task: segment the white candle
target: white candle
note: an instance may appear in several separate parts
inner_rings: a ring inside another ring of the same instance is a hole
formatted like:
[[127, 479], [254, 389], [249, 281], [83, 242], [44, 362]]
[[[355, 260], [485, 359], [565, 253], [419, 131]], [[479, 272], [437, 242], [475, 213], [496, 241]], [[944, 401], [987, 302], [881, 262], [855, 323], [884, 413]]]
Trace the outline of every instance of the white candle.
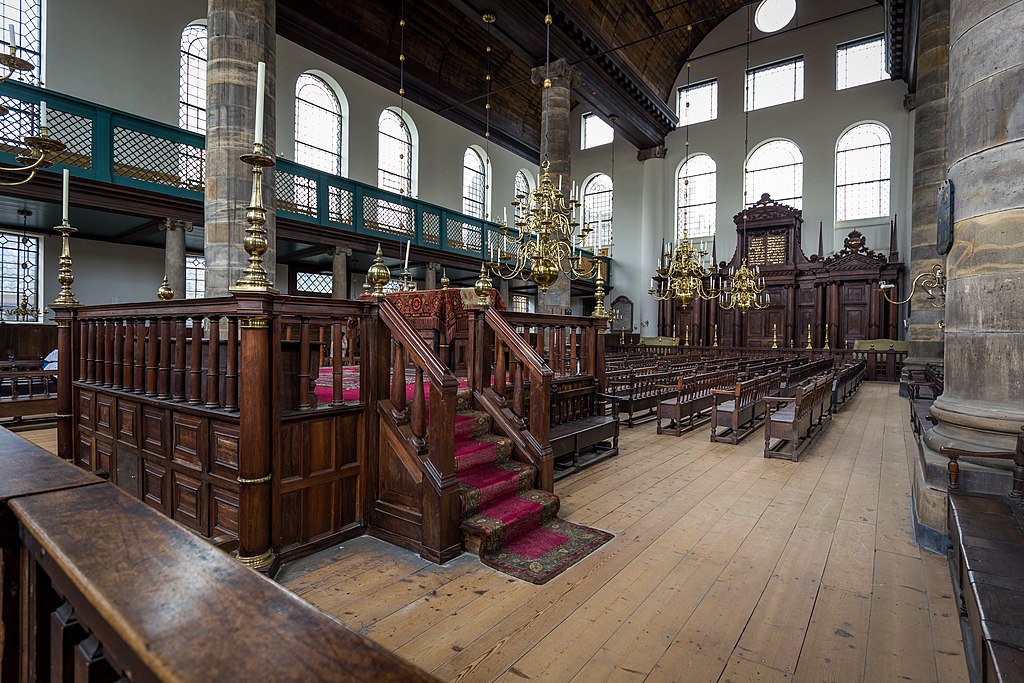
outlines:
[[15, 24], [11, 23], [8, 28], [8, 43], [11, 48], [16, 46], [15, 28]]
[[62, 205], [62, 218], [65, 223], [69, 221], [69, 173], [68, 169], [63, 169], [63, 182]]
[[562, 188], [562, 177], [563, 176], [559, 175], [558, 180], [558, 191], [561, 192]]
[[536, 243], [539, 248], [540, 244], [540, 233], [538, 230], [536, 238]]
[[508, 225], [507, 216], [507, 207], [503, 207], [503, 225]]
[[48, 115], [47, 110], [47, 106], [45, 101], [40, 101], [40, 114], [39, 125], [41, 129], [46, 128]]
[[651, 279], [651, 287], [649, 287], [653, 290], [655, 287], [655, 281], [653, 277]]
[[405, 257], [404, 270], [408, 269], [410, 249], [411, 245], [411, 240], [407, 240], [407, 247], [405, 253]]
[[572, 183], [570, 199], [574, 199], [576, 195], [576, 184], [574, 180]]
[[265, 89], [265, 72], [266, 66], [264, 61], [258, 62], [257, 75], [256, 110], [255, 131], [254, 142], [257, 144], [262, 144], [264, 135], [264, 111]]

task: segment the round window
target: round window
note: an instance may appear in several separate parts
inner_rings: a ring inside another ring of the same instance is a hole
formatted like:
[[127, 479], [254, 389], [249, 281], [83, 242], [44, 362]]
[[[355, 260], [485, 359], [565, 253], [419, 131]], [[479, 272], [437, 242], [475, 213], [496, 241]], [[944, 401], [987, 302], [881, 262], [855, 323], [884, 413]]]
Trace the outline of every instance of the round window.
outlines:
[[796, 0], [763, 0], [755, 12], [755, 25], [761, 32], [768, 33], [779, 31], [792, 21], [796, 11]]

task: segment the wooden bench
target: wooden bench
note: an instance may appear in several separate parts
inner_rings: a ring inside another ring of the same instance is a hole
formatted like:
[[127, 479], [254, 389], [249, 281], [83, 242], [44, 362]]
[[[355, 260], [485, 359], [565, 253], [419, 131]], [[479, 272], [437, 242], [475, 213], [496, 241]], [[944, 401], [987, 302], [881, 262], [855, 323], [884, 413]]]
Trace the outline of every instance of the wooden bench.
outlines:
[[[947, 512], [949, 535], [948, 556], [955, 595], [962, 622], [969, 637], [965, 642], [968, 665], [974, 679], [984, 681], [1020, 681], [1024, 670], [1024, 511], [1021, 506], [1024, 493], [1024, 431], [1018, 437], [1015, 450], [1011, 452], [982, 452], [947, 447], [940, 450], [949, 458], [949, 501]], [[1014, 462], [1013, 483], [1009, 497], [964, 494], [959, 492], [958, 459], [962, 457], [1010, 459]]]
[[20, 422], [24, 416], [46, 415], [51, 417], [56, 412], [57, 388], [55, 370], [2, 370], [0, 374], [0, 418], [14, 418], [16, 422]]
[[[765, 414], [767, 397], [776, 392], [781, 380], [781, 372], [773, 373], [738, 382], [732, 390], [712, 390], [713, 399], [711, 425], [711, 442], [717, 442], [728, 436], [729, 443], [736, 444], [760, 425], [759, 419]], [[718, 433], [718, 427], [724, 427], [725, 431]]]
[[[665, 388], [667, 384], [676, 378], [676, 373], [670, 372], [655, 372], [657, 373], [632, 374], [626, 379], [617, 380], [608, 382], [609, 394], [617, 396], [621, 412], [627, 413], [626, 426], [631, 427], [657, 418], [657, 406], [672, 390]], [[647, 411], [637, 416], [640, 411]]]
[[926, 423], [935, 423], [930, 414], [930, 408], [935, 399], [943, 393], [944, 381], [944, 374], [941, 368], [929, 363], [923, 370], [910, 370], [907, 384], [911, 423], [915, 434], [920, 435], [927, 428]]
[[[596, 379], [589, 376], [577, 376], [570, 378], [556, 378], [552, 384], [550, 441], [555, 470], [553, 479], [558, 480], [577, 471], [618, 454], [619, 422], [618, 396], [599, 393]], [[602, 405], [606, 401], [609, 406], [602, 415]]]
[[[764, 435], [765, 439], [764, 458], [785, 456], [794, 462], [810, 443], [814, 436], [820, 432], [824, 415], [831, 413], [831, 389], [834, 377], [830, 374], [820, 376], [798, 387], [794, 397], [780, 396], [772, 397], [768, 400]], [[772, 412], [773, 405], [777, 410]]]
[[[667, 429], [674, 429], [675, 436], [681, 436], [682, 432], [692, 430], [695, 426], [695, 417], [710, 409], [713, 403], [712, 389], [723, 389], [736, 384], [737, 373], [735, 369], [678, 377], [675, 385], [669, 385], [664, 388], [676, 392], [674, 397], [660, 402], [657, 407], [657, 434], [664, 434], [662, 420], [671, 420]], [[684, 430], [682, 425], [684, 418], [689, 422]]]
[[844, 364], [839, 370], [834, 381], [832, 394], [833, 410], [837, 410], [840, 405], [845, 403], [859, 387], [866, 375], [866, 362], [863, 358], [854, 362]]

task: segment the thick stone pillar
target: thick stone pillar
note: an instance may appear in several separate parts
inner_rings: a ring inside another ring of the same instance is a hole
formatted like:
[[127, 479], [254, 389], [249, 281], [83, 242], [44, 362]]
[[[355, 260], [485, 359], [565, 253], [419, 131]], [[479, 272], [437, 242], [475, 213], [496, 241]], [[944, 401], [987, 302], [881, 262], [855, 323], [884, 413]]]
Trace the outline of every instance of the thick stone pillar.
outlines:
[[341, 247], [335, 247], [333, 252], [332, 269], [332, 299], [344, 299], [349, 298], [349, 277], [347, 259], [353, 253], [351, 248]]
[[438, 274], [441, 270], [442, 267], [440, 263], [431, 262], [426, 265], [424, 288], [427, 290], [433, 290], [438, 288]]
[[159, 228], [165, 233], [165, 275], [174, 294], [173, 299], [185, 299], [186, 265], [185, 233], [193, 231], [193, 224], [189, 221], [170, 219], [165, 219]]
[[[948, 288], [945, 321], [945, 393], [936, 400], [931, 411], [939, 424], [927, 433], [926, 444], [933, 450], [950, 443], [969, 448], [1012, 450], [1024, 419], [1024, 334], [1021, 323], [1024, 300], [1024, 202], [1020, 180], [1024, 175], [1024, 54], [1019, 37], [1024, 34], [1024, 0], [950, 0], [949, 103], [949, 176], [954, 186], [954, 244], [947, 258]], [[961, 459], [960, 487], [969, 490], [1009, 491], [1009, 476], [994, 481], [990, 467], [966, 467]]]
[[[663, 145], [638, 151], [637, 160], [643, 164], [642, 207], [640, 225], [640, 273], [633, 274], [635, 290], [639, 292], [639, 331], [642, 336], [655, 336], [659, 334], [659, 303], [647, 294], [647, 286], [659, 256], [665, 232], [666, 221], [665, 216], [665, 165], [666, 149]], [[665, 310], [669, 310], [677, 305], [675, 301], [670, 301]], [[666, 319], [667, 334], [671, 333], [671, 321]], [[642, 321], [650, 321], [647, 327], [642, 326]], [[671, 241], [676, 241], [673, 234]]]
[[[558, 59], [547, 68], [543, 66], [532, 69], [533, 83], [541, 87], [542, 106], [541, 137], [541, 164], [547, 159], [552, 179], [557, 188], [560, 182], [567, 197], [571, 187], [570, 129], [571, 121], [571, 89], [580, 85], [580, 74], [564, 59]], [[570, 280], [560, 273], [558, 280], [544, 293], [539, 293], [537, 312], [562, 314], [571, 307]]]
[[[934, 264], [943, 262], [935, 250], [937, 215], [937, 191], [946, 178], [947, 167], [949, 52], [949, 0], [922, 0], [917, 56], [917, 73], [915, 119], [913, 195], [909, 282], [924, 272], [929, 272]], [[921, 295], [910, 302], [908, 334], [909, 352], [905, 368], [922, 367], [927, 363], [942, 363], [943, 337], [939, 324], [943, 317], [943, 311], [930, 306]]]
[[[207, 297], [225, 295], [240, 277], [248, 258], [242, 247], [246, 229], [245, 208], [249, 204], [252, 182], [251, 167], [240, 161], [239, 156], [253, 151], [257, 62], [266, 61], [266, 92], [264, 130], [264, 153], [274, 158], [276, 147], [275, 97], [276, 49], [276, 0], [209, 0], [208, 13], [207, 120], [206, 147], [205, 225], [206, 291]], [[275, 185], [273, 169], [266, 169], [263, 175], [263, 202], [268, 211], [266, 225], [269, 248], [264, 257], [264, 267], [272, 280], [276, 271]]]

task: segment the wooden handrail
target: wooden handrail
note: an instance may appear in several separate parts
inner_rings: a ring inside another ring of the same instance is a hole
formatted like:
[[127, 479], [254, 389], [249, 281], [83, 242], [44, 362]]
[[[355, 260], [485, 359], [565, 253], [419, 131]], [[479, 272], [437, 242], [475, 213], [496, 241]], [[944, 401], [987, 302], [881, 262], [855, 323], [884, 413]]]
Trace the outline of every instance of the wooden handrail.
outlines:
[[250, 570], [129, 495], [0, 428], [0, 542], [3, 594], [0, 663], [0, 681], [20, 680], [245, 681], [257, 679], [319, 681], [432, 681], [436, 679], [365, 637], [354, 632], [280, 586]]

